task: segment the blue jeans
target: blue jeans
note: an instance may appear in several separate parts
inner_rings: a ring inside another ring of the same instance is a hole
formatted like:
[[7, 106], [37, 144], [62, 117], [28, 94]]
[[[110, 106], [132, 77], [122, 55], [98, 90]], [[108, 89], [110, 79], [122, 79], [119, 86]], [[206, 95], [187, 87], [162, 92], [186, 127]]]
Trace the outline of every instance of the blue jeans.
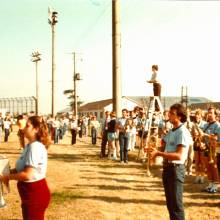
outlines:
[[180, 165], [174, 166], [173, 167], [172, 164], [168, 166], [164, 166], [162, 176], [166, 199], [167, 207], [169, 212], [170, 218], [170, 220], [185, 220], [184, 210], [182, 198], [183, 196], [183, 185], [185, 177], [185, 169], [184, 165]]
[[97, 129], [93, 128], [92, 128], [91, 132], [92, 140], [92, 144], [95, 145], [97, 140]]
[[124, 162], [128, 161], [128, 151], [129, 137], [124, 133], [119, 133], [119, 137], [120, 151], [120, 161], [124, 161]]
[[8, 138], [10, 133], [9, 129], [5, 129], [5, 133], [4, 142], [8, 142]]
[[54, 140], [54, 144], [58, 143], [59, 137], [59, 132], [60, 132], [59, 128], [53, 128], [55, 129]]

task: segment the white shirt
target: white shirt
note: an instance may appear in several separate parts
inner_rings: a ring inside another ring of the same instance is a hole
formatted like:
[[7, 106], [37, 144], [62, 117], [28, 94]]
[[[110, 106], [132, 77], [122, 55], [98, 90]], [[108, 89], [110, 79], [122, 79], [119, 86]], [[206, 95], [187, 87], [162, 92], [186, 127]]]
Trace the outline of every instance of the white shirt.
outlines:
[[34, 170], [32, 179], [24, 182], [35, 182], [45, 178], [46, 174], [47, 166], [47, 151], [44, 145], [41, 143], [37, 141], [33, 142], [33, 143], [26, 145], [22, 153], [16, 163], [16, 168], [17, 172], [19, 172], [23, 171], [26, 166], [29, 166], [33, 168], [33, 170]]
[[5, 121], [3, 122], [4, 124], [4, 128], [6, 129], [10, 129], [11, 122], [9, 121]]

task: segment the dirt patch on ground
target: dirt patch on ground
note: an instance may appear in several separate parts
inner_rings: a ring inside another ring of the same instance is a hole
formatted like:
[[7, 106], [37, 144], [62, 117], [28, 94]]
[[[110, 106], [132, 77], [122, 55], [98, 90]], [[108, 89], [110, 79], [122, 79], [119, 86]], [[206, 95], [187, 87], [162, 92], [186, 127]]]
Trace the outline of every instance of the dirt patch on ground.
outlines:
[[[58, 145], [51, 145], [48, 152], [49, 156], [47, 180], [52, 193], [52, 200], [46, 214], [45, 219], [58, 220], [119, 220], [164, 220], [168, 218], [163, 188], [161, 182], [161, 166], [154, 166], [151, 170], [153, 177], [147, 177], [146, 170], [141, 162], [136, 161], [137, 150], [129, 155], [130, 159], [128, 164], [120, 164], [119, 161], [112, 161], [99, 158], [99, 149], [100, 143], [95, 146], [91, 145], [89, 137], [81, 140], [77, 139], [77, 144], [74, 146], [69, 145], [71, 136], [67, 135]], [[200, 192], [204, 185], [197, 185], [193, 184], [193, 177], [187, 177], [184, 189], [184, 199], [186, 219], [191, 220], [215, 220], [220, 219], [220, 193], [214, 194], [209, 194]], [[10, 181], [11, 192], [4, 196], [7, 206], [0, 209], [0, 219], [22, 219], [20, 204], [20, 199], [16, 187], [16, 181]], [[16, 132], [15, 130], [10, 136], [8, 143], [1, 143], [0, 148], [0, 154], [4, 154], [10, 159], [10, 163], [13, 168], [16, 159], [20, 153]]]

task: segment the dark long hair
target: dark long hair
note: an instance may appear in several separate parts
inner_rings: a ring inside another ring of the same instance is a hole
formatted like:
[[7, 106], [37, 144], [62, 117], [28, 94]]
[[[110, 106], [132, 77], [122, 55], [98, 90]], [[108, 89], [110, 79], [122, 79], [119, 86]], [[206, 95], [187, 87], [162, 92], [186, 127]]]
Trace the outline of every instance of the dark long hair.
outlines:
[[47, 150], [50, 144], [51, 143], [50, 138], [48, 134], [48, 128], [46, 123], [44, 122], [42, 117], [36, 116], [32, 116], [28, 118], [28, 119], [33, 126], [33, 127], [38, 129], [38, 131], [36, 135], [36, 137], [37, 141], [38, 141], [45, 145], [45, 146]]

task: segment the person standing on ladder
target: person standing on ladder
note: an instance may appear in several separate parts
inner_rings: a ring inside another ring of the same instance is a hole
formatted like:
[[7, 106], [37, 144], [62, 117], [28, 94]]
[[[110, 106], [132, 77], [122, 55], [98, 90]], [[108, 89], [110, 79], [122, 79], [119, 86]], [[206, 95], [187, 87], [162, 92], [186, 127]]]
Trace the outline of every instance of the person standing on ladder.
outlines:
[[158, 79], [158, 72], [157, 74], [158, 69], [158, 65], [152, 65], [152, 72], [151, 79], [146, 82], [150, 83], [153, 83], [153, 90], [154, 96], [159, 96], [160, 99], [161, 97], [161, 85]]
[[[158, 79], [158, 72], [157, 74], [158, 69], [158, 65], [152, 65], [152, 72], [151, 79], [146, 82], [151, 83], [153, 83], [153, 92], [154, 96], [158, 96], [161, 101], [161, 85]], [[159, 107], [157, 101], [155, 104], [155, 108], [158, 112], [159, 108], [158, 110]]]

